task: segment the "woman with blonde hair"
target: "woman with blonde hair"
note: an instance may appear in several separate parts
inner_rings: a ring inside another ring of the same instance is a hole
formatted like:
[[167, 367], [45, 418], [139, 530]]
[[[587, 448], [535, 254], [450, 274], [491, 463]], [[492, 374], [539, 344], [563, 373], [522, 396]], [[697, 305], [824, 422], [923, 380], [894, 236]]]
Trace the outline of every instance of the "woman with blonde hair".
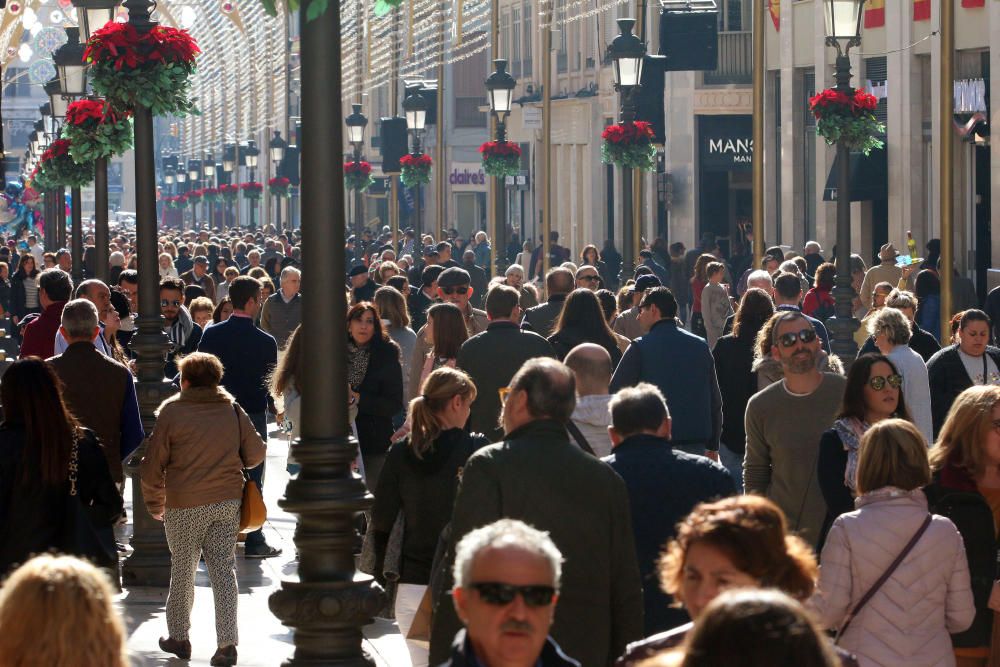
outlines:
[[[458, 484], [459, 472], [473, 452], [489, 443], [482, 435], [469, 435], [464, 429], [477, 391], [471, 379], [462, 371], [444, 366], [431, 372], [421, 386], [420, 393], [410, 403], [408, 420], [412, 426], [409, 437], [390, 446], [376, 491], [371, 527], [375, 553], [375, 577], [383, 582], [387, 545], [396, 517], [401, 514], [403, 519], [403, 542], [395, 609], [395, 614], [401, 635], [406, 636], [430, 579], [432, 562], [439, 537], [450, 519]], [[412, 665], [419, 667], [428, 665], [427, 643], [406, 639]]]
[[970, 574], [976, 614], [971, 627], [951, 637], [959, 667], [984, 667], [988, 664], [994, 623], [994, 612], [1000, 611], [1000, 586], [996, 582], [998, 555], [996, 525], [1000, 518], [1000, 387], [993, 385], [976, 385], [961, 392], [952, 404], [934, 446], [929, 452], [930, 466], [934, 474], [933, 482], [925, 489], [931, 511], [947, 517], [953, 521], [962, 535]]
[[179, 364], [181, 392], [160, 404], [154, 429], [150, 437], [140, 468], [143, 495], [149, 515], [163, 523], [171, 556], [170, 584], [166, 602], [167, 637], [160, 637], [159, 648], [186, 660], [192, 656], [188, 636], [194, 599], [195, 575], [200, 558], [204, 558], [215, 599], [217, 648], [210, 665], [236, 665], [238, 636], [237, 621], [238, 595], [234, 554], [239, 528], [241, 499], [245, 481], [244, 470], [255, 467], [265, 459], [266, 446], [246, 413], [220, 385], [223, 373], [222, 362], [213, 355], [197, 351], [184, 357]]
[[931, 480], [925, 439], [914, 424], [904, 419], [885, 419], [871, 426], [862, 437], [856, 470], [857, 510], [840, 515], [833, 523], [821, 555], [822, 566], [817, 589], [807, 604], [823, 627], [837, 632], [839, 646], [857, 655], [862, 665], [899, 665], [935, 667], [956, 664], [949, 635], [967, 629], [973, 622], [975, 610], [961, 534], [947, 517], [930, 515], [923, 488]]
[[812, 595], [817, 566], [811, 547], [800, 538], [789, 533], [784, 514], [771, 500], [755, 495], [744, 495], [698, 505], [678, 526], [676, 536], [669, 544], [660, 561], [661, 588], [687, 610], [693, 622], [629, 645], [624, 656], [616, 663], [617, 667], [632, 667], [659, 652], [677, 647], [697, 623], [708, 604], [725, 589], [745, 587], [768, 587], [780, 590], [801, 601]]
[[25, 667], [29, 665], [44, 665], [48, 667], [128, 667], [125, 628], [114, 606], [114, 593], [109, 581], [103, 572], [87, 562], [74, 557], [46, 554], [35, 557], [13, 572], [0, 589], [0, 667]]

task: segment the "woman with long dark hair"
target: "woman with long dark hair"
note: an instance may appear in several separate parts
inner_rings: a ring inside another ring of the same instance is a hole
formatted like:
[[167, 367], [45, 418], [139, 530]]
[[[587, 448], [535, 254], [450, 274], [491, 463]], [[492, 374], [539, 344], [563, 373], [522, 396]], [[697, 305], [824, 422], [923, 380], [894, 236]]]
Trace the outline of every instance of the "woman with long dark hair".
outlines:
[[[403, 518], [403, 540], [395, 607], [395, 616], [402, 635], [406, 636], [430, 579], [433, 560], [439, 537], [450, 519], [461, 470], [471, 454], [489, 442], [484, 436], [466, 434], [465, 429], [477, 391], [471, 379], [462, 371], [445, 367], [433, 371], [422, 385], [419, 395], [410, 402], [408, 420], [413, 425], [409, 437], [390, 446], [375, 495], [371, 526], [375, 555], [375, 577], [382, 581], [384, 577], [386, 552], [390, 534], [398, 514]], [[407, 640], [413, 665], [426, 665], [428, 656], [425, 643]]]
[[720, 461], [730, 472], [738, 489], [742, 489], [742, 469], [746, 438], [744, 418], [748, 401], [758, 390], [758, 380], [753, 367], [755, 342], [759, 331], [774, 313], [774, 306], [768, 294], [760, 288], [750, 288], [744, 294], [734, 319], [733, 332], [718, 339], [712, 351], [718, 373], [719, 384], [723, 407], [723, 422], [720, 452]]
[[469, 336], [463, 313], [456, 305], [449, 303], [439, 303], [430, 307], [427, 312], [427, 323], [423, 330], [425, 342], [429, 344], [430, 348], [420, 368], [411, 368], [408, 394], [411, 399], [419, 394], [419, 388], [432, 371], [444, 366], [455, 367], [459, 349]]
[[578, 288], [567, 296], [553, 333], [548, 338], [549, 343], [553, 346], [559, 359], [563, 360], [572, 349], [582, 343], [594, 343], [605, 348], [611, 357], [612, 368], [616, 367], [622, 356], [617, 339], [607, 323], [600, 302], [592, 290], [585, 288]]
[[581, 267], [589, 265], [596, 268], [604, 286], [611, 285], [611, 277], [608, 273], [607, 265], [600, 259], [600, 255], [596, 246], [592, 244], [588, 244], [583, 248], [579, 265]]
[[902, 377], [891, 360], [882, 354], [866, 354], [858, 358], [852, 365], [848, 374], [841, 406], [832, 427], [821, 435], [817, 464], [817, 479], [827, 507], [827, 514], [821, 535], [825, 537], [835, 518], [855, 508], [854, 500], [857, 495], [855, 480], [860, 442], [867, 430], [880, 421], [894, 417], [912, 421], [902, 390]]
[[371, 302], [364, 301], [352, 306], [347, 314], [348, 384], [348, 408], [355, 415], [354, 420], [369, 489], [375, 489], [393, 431], [392, 417], [403, 408], [403, 382], [399, 348], [383, 329], [378, 311]]
[[34, 257], [29, 253], [25, 253], [20, 257], [16, 272], [11, 278], [11, 303], [10, 308], [13, 322], [15, 326], [29, 313], [41, 313], [41, 307], [38, 295], [38, 288], [37, 279], [40, 272], [36, 266]]
[[[94, 434], [80, 426], [63, 401], [58, 378], [50, 366], [36, 356], [16, 361], [5, 373], [0, 389], [4, 420], [0, 426], [0, 577], [33, 554], [53, 549], [89, 558], [102, 567], [111, 568], [118, 565], [111, 526], [122, 514], [123, 503], [111, 476], [106, 458]], [[68, 494], [75, 494], [89, 510], [101, 548], [80, 554], [80, 545], [62, 530], [70, 518]]]

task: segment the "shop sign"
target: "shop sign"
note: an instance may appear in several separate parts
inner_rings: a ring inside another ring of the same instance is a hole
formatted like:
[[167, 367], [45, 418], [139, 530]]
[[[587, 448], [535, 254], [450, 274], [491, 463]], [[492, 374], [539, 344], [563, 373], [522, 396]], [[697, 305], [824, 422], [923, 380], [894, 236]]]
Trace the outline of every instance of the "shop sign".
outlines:
[[450, 186], [453, 191], [480, 191], [485, 192], [487, 189], [487, 177], [480, 162], [474, 163], [452, 163], [452, 169], [448, 177], [448, 181]]
[[752, 169], [753, 147], [751, 117], [744, 115], [727, 115], [725, 116], [702, 116], [699, 121], [701, 169], [740, 171]]

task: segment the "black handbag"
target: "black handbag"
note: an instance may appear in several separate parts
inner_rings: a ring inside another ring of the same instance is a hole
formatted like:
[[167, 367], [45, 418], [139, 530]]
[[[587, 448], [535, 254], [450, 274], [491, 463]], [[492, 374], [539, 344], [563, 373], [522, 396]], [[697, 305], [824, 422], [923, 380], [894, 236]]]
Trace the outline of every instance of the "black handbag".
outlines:
[[72, 446], [69, 467], [69, 488], [65, 501], [64, 519], [59, 547], [60, 551], [88, 560], [100, 567], [117, 567], [118, 557], [112, 525], [107, 521], [105, 508], [96, 506], [93, 500], [87, 501], [78, 493], [77, 474], [79, 470], [79, 443], [75, 439]]

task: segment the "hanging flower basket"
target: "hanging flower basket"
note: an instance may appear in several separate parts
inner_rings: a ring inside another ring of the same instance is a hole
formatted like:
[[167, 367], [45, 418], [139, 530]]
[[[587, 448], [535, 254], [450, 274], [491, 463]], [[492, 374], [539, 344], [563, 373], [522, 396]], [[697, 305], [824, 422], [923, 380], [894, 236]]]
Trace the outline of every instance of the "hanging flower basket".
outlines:
[[29, 185], [26, 185], [22, 193], [22, 197], [21, 198], [23, 203], [30, 208], [36, 208], [41, 202], [41, 193], [36, 189]]
[[656, 150], [652, 143], [655, 135], [649, 122], [637, 121], [611, 125], [603, 130], [602, 161], [607, 164], [613, 164], [622, 168], [640, 169], [646, 171], [656, 171]]
[[168, 208], [173, 209], [182, 209], [187, 207], [188, 203], [188, 196], [184, 194], [175, 196], [169, 197], [165, 200]]
[[79, 163], [91, 162], [102, 157], [106, 159], [123, 153], [132, 147], [133, 139], [133, 129], [129, 113], [117, 113], [103, 100], [80, 99], [68, 105], [66, 112], [65, 121], [61, 134], [71, 142], [70, 154], [73, 160]]
[[366, 161], [360, 161], [358, 162], [350, 161], [344, 163], [344, 177], [346, 189], [364, 192], [374, 183], [375, 179], [371, 176], [372, 168], [370, 163]]
[[195, 205], [201, 202], [203, 194], [203, 190], [199, 189], [189, 191], [186, 195], [188, 201], [191, 205]]
[[91, 182], [94, 177], [93, 163], [78, 164], [70, 157], [71, 145], [69, 140], [62, 138], [54, 141], [43, 153], [39, 163], [40, 173], [44, 175], [43, 181], [55, 187], [81, 187]]
[[817, 134], [823, 137], [827, 144], [833, 145], [843, 141], [851, 151], [859, 151], [868, 156], [872, 149], [882, 148], [885, 144], [877, 136], [885, 134], [885, 125], [879, 122], [875, 115], [878, 103], [878, 99], [862, 90], [858, 90], [851, 96], [831, 88], [822, 91], [810, 99], [810, 108], [817, 122]]
[[499, 177], [514, 176], [520, 172], [520, 166], [521, 150], [518, 145], [510, 142], [502, 142], [492, 141], [481, 144], [479, 151], [482, 155], [482, 162], [485, 173], [490, 176]]
[[239, 186], [243, 193], [244, 198], [252, 201], [256, 201], [262, 198], [263, 185], [258, 182], [245, 182]]
[[84, 55], [85, 61], [91, 64], [91, 77], [95, 92], [106, 98], [111, 107], [120, 113], [132, 112], [139, 105], [149, 108], [154, 115], [173, 115], [180, 116], [198, 112], [190, 95], [191, 78], [195, 71], [195, 59], [200, 50], [195, 41], [186, 31], [168, 27], [158, 26], [145, 33], [139, 33], [131, 24], [112, 22], [94, 33], [88, 42]]
[[286, 177], [275, 177], [268, 180], [268, 187], [269, 191], [272, 196], [286, 198], [290, 197], [290, 180]]
[[202, 193], [203, 201], [207, 203], [214, 203], [220, 200], [220, 193], [218, 188], [212, 187], [207, 187], [202, 189]]
[[239, 194], [239, 186], [235, 184], [226, 184], [219, 186], [219, 193], [224, 201], [231, 203], [235, 202]]
[[430, 156], [425, 154], [406, 154], [400, 159], [401, 173], [401, 180], [404, 186], [411, 187], [430, 183], [431, 175], [432, 160]]

